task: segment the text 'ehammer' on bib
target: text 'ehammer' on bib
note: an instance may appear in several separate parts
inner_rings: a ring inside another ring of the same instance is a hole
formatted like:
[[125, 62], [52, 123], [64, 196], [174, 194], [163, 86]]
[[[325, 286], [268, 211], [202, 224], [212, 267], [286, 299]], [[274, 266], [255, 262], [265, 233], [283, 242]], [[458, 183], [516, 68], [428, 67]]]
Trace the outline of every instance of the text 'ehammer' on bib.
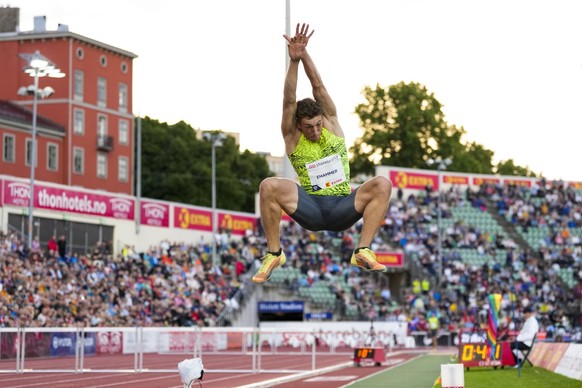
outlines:
[[338, 153], [306, 164], [306, 167], [312, 188], [313, 191], [317, 191], [334, 186], [347, 180], [346, 178], [341, 158]]

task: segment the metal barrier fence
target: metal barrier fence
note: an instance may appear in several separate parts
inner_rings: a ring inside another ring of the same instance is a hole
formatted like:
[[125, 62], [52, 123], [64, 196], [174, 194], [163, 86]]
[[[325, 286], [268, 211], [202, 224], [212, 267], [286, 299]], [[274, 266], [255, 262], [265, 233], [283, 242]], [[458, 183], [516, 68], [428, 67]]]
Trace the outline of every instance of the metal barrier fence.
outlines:
[[[185, 358], [204, 357], [207, 372], [288, 373], [304, 372], [322, 367], [324, 362], [337, 364], [338, 360], [348, 361], [353, 354], [355, 347], [365, 345], [382, 347], [389, 352], [396, 339], [395, 333], [381, 330], [374, 332], [371, 339], [369, 330], [333, 330], [257, 328], [192, 328], [134, 327], [80, 328], [0, 328], [0, 373], [55, 373], [72, 372], [76, 373], [93, 372], [121, 373], [136, 372], [176, 372], [178, 363]], [[298, 361], [282, 365], [278, 355], [297, 356]]]

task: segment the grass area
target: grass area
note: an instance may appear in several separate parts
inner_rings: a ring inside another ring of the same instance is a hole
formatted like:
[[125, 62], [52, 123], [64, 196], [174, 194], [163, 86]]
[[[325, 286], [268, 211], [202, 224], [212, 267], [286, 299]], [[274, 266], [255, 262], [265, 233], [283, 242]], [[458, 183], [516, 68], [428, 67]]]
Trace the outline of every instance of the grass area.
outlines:
[[[528, 365], [519, 370], [510, 368], [497, 369], [489, 368], [472, 368], [464, 373], [465, 388], [491, 388], [495, 387], [516, 388], [582, 388], [582, 381], [575, 380], [546, 370], [542, 368], [532, 367]], [[441, 388], [440, 384], [433, 385], [440, 375], [440, 365], [450, 363], [450, 357], [439, 355], [424, 355], [405, 364], [377, 374], [359, 382], [349, 385], [350, 388], [383, 388], [396, 387], [419, 388]]]
[[[432, 387], [435, 381], [440, 374], [440, 364], [450, 363], [450, 356], [444, 355], [424, 355], [400, 366], [394, 368], [374, 375], [362, 381], [349, 385], [350, 388], [388, 388], [393, 387], [397, 388], [401, 387], [412, 388], [428, 388]], [[493, 385], [488, 387], [489, 388], [493, 387]]]
[[540, 388], [582, 388], [582, 381], [572, 379], [549, 371], [542, 368], [527, 366], [520, 369], [519, 374], [517, 369], [506, 368], [502, 369], [484, 368], [473, 368], [469, 371], [465, 371], [464, 376], [465, 386], [472, 388], [487, 388], [496, 387], [527, 388], [531, 387]]

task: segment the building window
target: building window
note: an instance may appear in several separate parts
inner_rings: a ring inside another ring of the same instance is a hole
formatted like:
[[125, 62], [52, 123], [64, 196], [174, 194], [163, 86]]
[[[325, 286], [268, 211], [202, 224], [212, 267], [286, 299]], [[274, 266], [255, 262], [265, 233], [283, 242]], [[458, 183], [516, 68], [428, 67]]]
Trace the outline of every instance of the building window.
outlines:
[[97, 177], [102, 178], [107, 178], [107, 158], [106, 154], [101, 153], [97, 153]]
[[84, 74], [82, 70], [75, 70], [74, 73], [74, 99], [77, 101], [83, 101], [84, 91]]
[[51, 171], [57, 171], [58, 169], [58, 145], [53, 143], [49, 143], [47, 146], [47, 169]]
[[26, 166], [30, 166], [31, 165], [32, 151], [32, 139], [26, 139], [25, 150], [25, 164]]
[[74, 147], [73, 168], [73, 172], [76, 174], [84, 174], [84, 151], [83, 149], [78, 147]]
[[127, 112], [128, 106], [128, 88], [126, 84], [120, 82], [119, 87], [119, 111], [123, 112]]
[[97, 130], [97, 134], [101, 137], [106, 136], [108, 133], [107, 116], [99, 113], [98, 117]]
[[106, 107], [107, 87], [107, 81], [106, 79], [102, 77], [98, 77], [97, 86], [97, 102], [98, 106], [102, 107]]
[[126, 62], [122, 62], [120, 66], [121, 68], [122, 73], [125, 74], [128, 72], [128, 66]]
[[74, 133], [77, 134], [84, 134], [85, 120], [84, 110], [80, 109], [75, 109], [74, 112]]
[[84, 52], [83, 48], [79, 47], [76, 50], [76, 57], [79, 59], [83, 59], [84, 55]]
[[128, 158], [126, 157], [119, 157], [118, 173], [119, 181], [123, 182], [127, 182], [128, 180]]
[[106, 67], [107, 65], [107, 57], [105, 55], [101, 55], [99, 60], [100, 64], [102, 67]]
[[5, 134], [3, 138], [3, 161], [5, 162], [9, 162], [14, 163], [15, 161], [15, 137], [12, 135]]
[[120, 119], [119, 122], [119, 143], [123, 145], [128, 145], [129, 143], [129, 125], [127, 120]]

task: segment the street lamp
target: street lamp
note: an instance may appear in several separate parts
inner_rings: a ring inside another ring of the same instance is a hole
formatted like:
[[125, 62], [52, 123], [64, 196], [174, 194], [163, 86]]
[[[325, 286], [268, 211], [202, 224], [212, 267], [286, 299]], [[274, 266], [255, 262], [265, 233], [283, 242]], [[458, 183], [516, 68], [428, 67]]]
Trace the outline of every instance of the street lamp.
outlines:
[[442, 279], [443, 273], [442, 245], [441, 220], [441, 203], [442, 201], [441, 196], [442, 178], [441, 180], [442, 171], [446, 170], [448, 166], [450, 166], [452, 162], [452, 158], [447, 158], [443, 159], [440, 157], [434, 158], [436, 159], [429, 158], [426, 162], [428, 166], [436, 165], [438, 172], [438, 179], [437, 183], [438, 187], [437, 192], [437, 253], [439, 269], [438, 274], [438, 284], [440, 285]]
[[219, 132], [205, 132], [203, 135], [204, 139], [211, 141], [212, 157], [212, 226], [212, 259], [213, 265], [219, 265], [217, 256], [216, 247], [217, 220], [216, 207], [216, 160], [215, 151], [216, 147], [222, 146], [222, 141], [226, 139], [226, 134]]
[[39, 78], [47, 76], [53, 78], [61, 78], [66, 75], [58, 69], [55, 64], [45, 57], [37, 50], [31, 54], [19, 54], [20, 58], [24, 59], [27, 63], [23, 70], [27, 74], [34, 78], [34, 84], [27, 87], [20, 87], [17, 93], [22, 96], [33, 95], [32, 132], [30, 170], [29, 205], [28, 224], [28, 249], [30, 250], [32, 245], [33, 225], [34, 193], [35, 170], [37, 155], [36, 139], [37, 123], [37, 102], [38, 98], [45, 98], [54, 94], [55, 90], [49, 86], [39, 90]]

